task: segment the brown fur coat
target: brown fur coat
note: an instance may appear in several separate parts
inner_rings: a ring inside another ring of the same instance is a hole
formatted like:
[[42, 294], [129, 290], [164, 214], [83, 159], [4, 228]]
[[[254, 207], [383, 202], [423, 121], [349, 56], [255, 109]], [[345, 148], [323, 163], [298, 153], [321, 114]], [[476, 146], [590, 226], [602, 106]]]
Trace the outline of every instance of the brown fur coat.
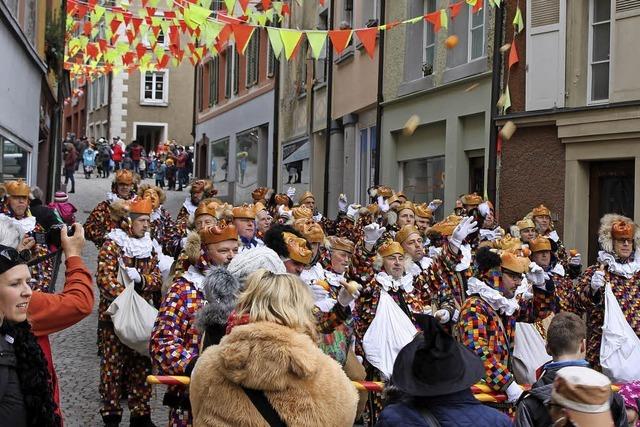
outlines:
[[310, 337], [283, 326], [268, 322], [257, 322], [237, 327], [217, 345], [209, 347], [200, 357], [191, 376], [190, 395], [194, 427], [215, 426], [269, 427], [239, 385], [264, 391], [269, 401], [289, 427], [307, 426], [340, 427], [353, 426], [358, 398], [356, 390], [338, 364], [320, 350]]

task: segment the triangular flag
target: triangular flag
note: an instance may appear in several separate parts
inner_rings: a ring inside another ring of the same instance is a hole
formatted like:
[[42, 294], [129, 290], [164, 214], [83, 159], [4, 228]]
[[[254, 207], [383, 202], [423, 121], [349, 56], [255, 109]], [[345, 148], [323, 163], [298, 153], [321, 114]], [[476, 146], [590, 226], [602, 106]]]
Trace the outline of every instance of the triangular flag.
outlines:
[[509, 69], [515, 64], [519, 62], [519, 58], [516, 46], [516, 41], [515, 38], [511, 44], [508, 61], [508, 67]]
[[463, 1], [459, 1], [459, 2], [452, 4], [449, 5], [451, 19], [454, 20], [460, 12], [461, 8], [464, 5]]
[[466, 0], [466, 3], [471, 6], [475, 7], [475, 6], [477, 2], [477, 0]]
[[312, 57], [317, 61], [321, 55], [324, 48], [327, 36], [327, 31], [317, 31], [306, 31], [306, 35], [310, 46], [312, 51]]
[[348, 29], [346, 30], [332, 30], [328, 31], [328, 34], [334, 49], [338, 54], [342, 53], [349, 43], [352, 37], [353, 31]]
[[437, 11], [424, 15], [424, 19], [428, 22], [432, 24], [434, 26], [434, 30], [436, 33], [440, 31], [441, 27], [441, 13], [438, 11]]
[[282, 1], [274, 1], [272, 2], [273, 8], [278, 15], [282, 15], [282, 9], [283, 5]]
[[272, 49], [275, 57], [279, 58], [283, 49], [283, 45], [279, 30], [278, 28], [272, 27], [267, 27], [267, 30]]
[[91, 22], [94, 24], [101, 19], [104, 14], [106, 10], [103, 6], [96, 5], [92, 14], [91, 15]]
[[[440, 12], [441, 15], [440, 20], [440, 24], [442, 28], [448, 29], [448, 17], [445, 9], [441, 9]], [[482, 0], [477, 0], [480, 1]]]
[[378, 30], [377, 26], [371, 28], [354, 30], [358, 38], [362, 43], [365, 49], [369, 55], [372, 60], [374, 58], [376, 41]]
[[502, 114], [505, 114], [507, 111], [511, 106], [511, 101], [509, 87], [507, 86], [500, 100], [502, 104]]
[[417, 16], [419, 17], [416, 17], [403, 21], [404, 24], [414, 24], [419, 22], [424, 18], [421, 16]]
[[134, 34], [139, 34], [141, 23], [142, 25], [143, 21], [141, 18], [132, 18], [131, 21], [133, 26], [134, 32]]
[[282, 42], [284, 47], [285, 55], [286, 59], [289, 60], [293, 54], [300, 41], [303, 34], [302, 31], [287, 29], [279, 29]]
[[110, 27], [113, 33], [116, 33], [119, 27], [122, 23], [122, 22], [116, 19], [113, 19], [111, 22]]
[[183, 15], [185, 23], [190, 27], [188, 28], [194, 29], [203, 24], [211, 13], [212, 11], [196, 5], [191, 4], [190, 6], [184, 9], [184, 13]]
[[86, 36], [90, 36], [93, 28], [93, 26], [92, 22], [88, 22], [88, 21], [83, 24], [83, 32]]
[[234, 13], [236, 0], [224, 0], [226, 6], [227, 12], [227, 14], [233, 16]]
[[241, 4], [240, 5], [243, 12], [246, 12], [249, 4], [249, 0], [239, 0], [237, 1]]
[[144, 44], [142, 43], [138, 43], [135, 49], [138, 56], [138, 58], [142, 58], [146, 53], [146, 48]]
[[477, 0], [477, 1], [474, 7], [473, 8], [473, 12], [474, 14], [479, 12], [479, 11], [483, 9], [483, 0]]
[[255, 27], [245, 24], [232, 24], [231, 26], [233, 31], [236, 43], [236, 48], [239, 54], [244, 55], [246, 48], [251, 37], [255, 29]]
[[517, 7], [513, 22], [514, 27], [516, 32], [519, 33], [524, 29], [524, 24], [522, 15], [521, 11], [519, 7]]
[[163, 57], [158, 60], [157, 67], [159, 69], [165, 69], [167, 66], [169, 59], [170, 61], [170, 56], [168, 55], [164, 55]]
[[266, 10], [270, 9], [271, 5], [271, 0], [261, 0], [261, 2], [263, 9], [263, 10], [267, 11]]

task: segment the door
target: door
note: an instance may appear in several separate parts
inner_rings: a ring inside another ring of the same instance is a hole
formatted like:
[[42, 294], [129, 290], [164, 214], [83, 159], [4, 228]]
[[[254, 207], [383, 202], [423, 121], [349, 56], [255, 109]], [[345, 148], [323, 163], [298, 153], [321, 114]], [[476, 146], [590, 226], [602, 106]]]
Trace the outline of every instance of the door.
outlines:
[[588, 257], [589, 265], [595, 263], [599, 249], [598, 240], [598, 232], [601, 217], [608, 213], [616, 213], [630, 218], [634, 218], [634, 160], [624, 160], [622, 161], [592, 162], [590, 168], [589, 233], [589, 252]]

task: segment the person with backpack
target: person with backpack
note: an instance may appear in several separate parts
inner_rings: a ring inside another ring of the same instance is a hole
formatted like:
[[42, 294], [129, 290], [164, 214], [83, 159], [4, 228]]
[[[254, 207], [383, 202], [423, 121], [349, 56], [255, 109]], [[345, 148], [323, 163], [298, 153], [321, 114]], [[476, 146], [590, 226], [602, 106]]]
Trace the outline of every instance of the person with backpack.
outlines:
[[54, 196], [54, 202], [49, 203], [49, 207], [56, 210], [61, 219], [65, 222], [64, 223], [70, 226], [76, 222], [75, 212], [77, 212], [77, 209], [72, 203], [68, 202], [68, 195], [63, 191], [57, 191]]
[[162, 189], [164, 189], [165, 183], [165, 177], [167, 169], [167, 166], [159, 159], [157, 159], [153, 162], [156, 162], [155, 173], [155, 185], [161, 188]]
[[82, 159], [85, 178], [88, 179], [90, 178], [94, 168], [96, 164], [95, 164], [97, 153], [94, 149], [92, 145], [89, 145], [84, 151], [82, 155]]
[[112, 151], [108, 143], [104, 138], [100, 138], [98, 142], [99, 143], [97, 159], [101, 169], [102, 175], [101, 173], [102, 178], [109, 178], [110, 170], [111, 155]]

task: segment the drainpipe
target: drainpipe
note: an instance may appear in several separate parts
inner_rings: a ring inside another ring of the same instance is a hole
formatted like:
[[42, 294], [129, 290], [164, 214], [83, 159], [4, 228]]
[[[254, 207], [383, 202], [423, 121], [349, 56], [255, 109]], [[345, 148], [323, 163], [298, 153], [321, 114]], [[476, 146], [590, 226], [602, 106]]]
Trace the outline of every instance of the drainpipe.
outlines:
[[[383, 94], [384, 72], [384, 44], [386, 31], [379, 31], [379, 52], [378, 59], [379, 63], [378, 70], [377, 93], [376, 124], [376, 151], [375, 160], [374, 183], [379, 185], [380, 175], [381, 150], [382, 134], [382, 130], [381, 132], [383, 108], [382, 104], [384, 100]], [[379, 25], [384, 25], [386, 22], [386, 0], [381, 0], [381, 8]]]
[[491, 113], [489, 151], [487, 185], [487, 194], [489, 199], [496, 203], [497, 189], [497, 127], [495, 123], [498, 116], [498, 112], [497, 105], [501, 90], [500, 85], [502, 74], [502, 63], [501, 59], [500, 48], [503, 42], [503, 11], [501, 7], [495, 7], [495, 31], [494, 36], [492, 76]]
[[[280, 107], [279, 103], [280, 83], [280, 59], [276, 57], [275, 60], [276, 61], [273, 78], [274, 92], [273, 122], [272, 137], [273, 141], [272, 178], [272, 187], [277, 193], [278, 185], [278, 180], [281, 168], [280, 167], [280, 158], [279, 160], [280, 152], [279, 129], [279, 117]], [[277, 27], [281, 27], [278, 23]]]
[[[328, 49], [327, 62], [327, 98], [325, 140], [324, 190], [323, 204], [324, 210], [324, 215], [326, 216], [328, 212], [329, 178], [330, 150], [331, 127], [332, 117], [332, 100], [333, 78], [333, 48]], [[328, 30], [334, 30], [334, 14], [335, 0], [330, 0], [330, 8], [328, 12]]]
[[[191, 134], [193, 138], [193, 151], [194, 155], [193, 160], [193, 169], [192, 173], [196, 176], [196, 172], [199, 172], [197, 166], [199, 161], [198, 156], [199, 147], [197, 147], [196, 138], [196, 132], [197, 110], [197, 103], [198, 75], [198, 67], [200, 64], [199, 60], [194, 67], [194, 79], [193, 100], [192, 127]], [[165, 135], [166, 139], [168, 139], [168, 135]], [[200, 178], [204, 177], [198, 176]]]

